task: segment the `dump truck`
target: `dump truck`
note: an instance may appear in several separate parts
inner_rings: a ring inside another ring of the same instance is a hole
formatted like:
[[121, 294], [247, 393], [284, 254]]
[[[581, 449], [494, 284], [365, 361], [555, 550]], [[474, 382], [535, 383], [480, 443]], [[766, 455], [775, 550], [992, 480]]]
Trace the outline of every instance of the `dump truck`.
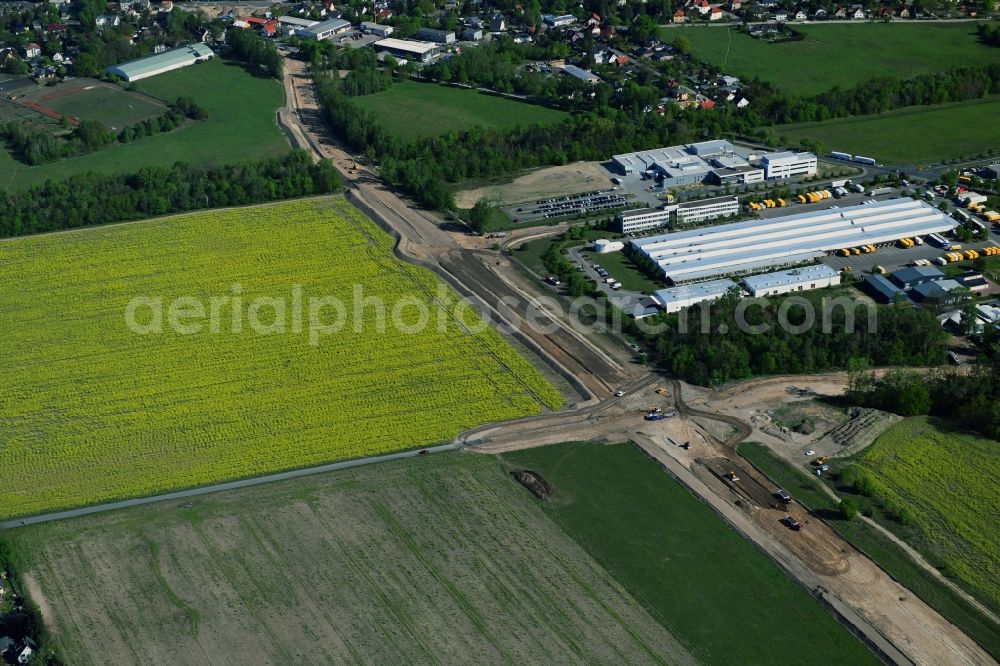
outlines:
[[655, 391], [656, 393], [660, 395], [664, 395], [668, 393], [668, 389], [665, 387], [658, 387]]

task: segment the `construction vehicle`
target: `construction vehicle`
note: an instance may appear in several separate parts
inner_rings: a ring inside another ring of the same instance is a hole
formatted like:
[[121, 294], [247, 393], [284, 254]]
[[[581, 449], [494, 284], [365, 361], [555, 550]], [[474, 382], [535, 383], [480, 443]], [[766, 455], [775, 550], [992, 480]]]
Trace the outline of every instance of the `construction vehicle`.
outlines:
[[786, 515], [782, 520], [784, 524], [794, 531], [800, 531], [804, 526], [802, 523], [790, 515]]
[[660, 395], [664, 395], [668, 393], [668, 389], [665, 387], [658, 387], [655, 391], [656, 393]]
[[816, 466], [820, 466], [827, 463], [829, 460], [829, 456], [820, 456], [811, 463]]
[[736, 482], [740, 481], [740, 479], [735, 472], [736, 471], [730, 471], [725, 474], [726, 478], [732, 482]]

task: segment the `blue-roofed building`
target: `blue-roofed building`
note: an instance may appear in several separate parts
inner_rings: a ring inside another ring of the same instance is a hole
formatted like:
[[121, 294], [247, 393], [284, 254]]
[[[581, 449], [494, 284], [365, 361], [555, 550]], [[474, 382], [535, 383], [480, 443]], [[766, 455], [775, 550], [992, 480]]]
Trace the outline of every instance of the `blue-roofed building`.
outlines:
[[958, 296], [952, 292], [963, 289], [962, 285], [956, 281], [951, 279], [943, 279], [919, 284], [912, 289], [911, 293], [914, 298], [922, 303], [933, 304], [939, 304], [948, 303], [954, 300]]
[[895, 302], [898, 300], [907, 302], [910, 300], [906, 293], [887, 278], [881, 275], [869, 275], [864, 278], [863, 289], [876, 301], [882, 303], [890, 303]]
[[944, 275], [939, 269], [932, 267], [910, 267], [896, 271], [890, 275], [891, 280], [899, 287], [903, 289], [911, 289], [921, 284], [943, 279]]

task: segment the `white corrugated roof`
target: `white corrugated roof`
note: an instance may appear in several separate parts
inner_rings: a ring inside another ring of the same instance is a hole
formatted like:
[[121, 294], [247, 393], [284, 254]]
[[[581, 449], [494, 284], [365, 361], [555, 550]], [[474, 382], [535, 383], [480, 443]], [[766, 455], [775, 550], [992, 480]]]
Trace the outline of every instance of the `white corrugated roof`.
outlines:
[[809, 282], [815, 280], [835, 278], [840, 274], [836, 271], [823, 263], [803, 267], [748, 277], [742, 281], [745, 286], [752, 291], [756, 291]]
[[908, 199], [893, 199], [885, 201], [766, 219], [760, 219], [663, 234], [632, 241], [633, 245], [661, 267], [666, 276], [675, 281], [684, 281], [745, 271], [757, 268], [795, 263], [815, 258], [834, 250], [895, 241], [900, 238], [949, 231], [957, 225], [954, 220], [925, 202]]

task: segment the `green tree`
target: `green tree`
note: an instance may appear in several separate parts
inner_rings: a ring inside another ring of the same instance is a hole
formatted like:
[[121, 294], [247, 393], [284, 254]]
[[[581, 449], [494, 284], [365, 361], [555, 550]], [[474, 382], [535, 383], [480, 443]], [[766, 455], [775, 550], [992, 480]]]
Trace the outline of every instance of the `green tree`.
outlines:
[[856, 518], [859, 512], [859, 505], [851, 498], [844, 498], [839, 504], [839, 511], [841, 518], [848, 521], [852, 521]]

